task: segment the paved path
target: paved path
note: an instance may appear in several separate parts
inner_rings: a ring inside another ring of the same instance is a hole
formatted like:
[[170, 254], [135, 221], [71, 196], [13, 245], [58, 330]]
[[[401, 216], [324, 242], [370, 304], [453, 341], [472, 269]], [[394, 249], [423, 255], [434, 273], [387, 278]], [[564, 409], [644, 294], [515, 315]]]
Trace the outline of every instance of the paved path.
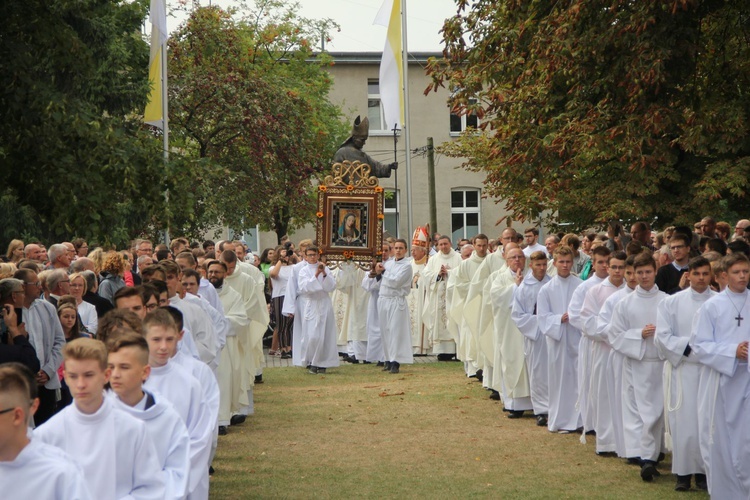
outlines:
[[[264, 348], [265, 368], [272, 368], [293, 366], [292, 359], [282, 359], [278, 356], [270, 356], [268, 353], [269, 349]], [[414, 364], [423, 363], [430, 363], [437, 362], [437, 356], [433, 355], [428, 355], [424, 356], [414, 356]], [[342, 361], [342, 364], [346, 365], [350, 364]]]

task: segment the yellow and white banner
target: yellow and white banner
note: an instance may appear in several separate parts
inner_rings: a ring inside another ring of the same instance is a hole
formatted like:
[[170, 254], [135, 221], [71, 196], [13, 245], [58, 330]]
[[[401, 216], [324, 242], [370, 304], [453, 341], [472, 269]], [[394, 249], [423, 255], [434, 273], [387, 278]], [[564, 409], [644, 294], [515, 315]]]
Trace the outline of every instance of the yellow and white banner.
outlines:
[[164, 119], [164, 96], [165, 92], [163, 78], [163, 65], [167, 63], [165, 59], [166, 50], [161, 50], [166, 46], [168, 35], [167, 29], [166, 0], [151, 0], [149, 14], [152, 27], [151, 35], [149, 75], [150, 90], [144, 116], [145, 123], [162, 128]]
[[387, 35], [380, 66], [379, 77], [380, 97], [383, 105], [386, 127], [389, 131], [395, 126], [400, 130], [404, 123], [404, 117], [403, 68], [402, 49], [403, 45], [402, 36], [401, 5], [402, 0], [384, 0], [373, 24], [387, 26]]

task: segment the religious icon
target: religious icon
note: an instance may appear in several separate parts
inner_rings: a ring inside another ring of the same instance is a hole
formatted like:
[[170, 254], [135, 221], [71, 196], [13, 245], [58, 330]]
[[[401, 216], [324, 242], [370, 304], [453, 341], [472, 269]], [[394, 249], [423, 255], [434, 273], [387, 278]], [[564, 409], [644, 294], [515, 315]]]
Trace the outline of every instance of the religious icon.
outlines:
[[367, 246], [368, 205], [369, 204], [361, 201], [335, 201], [333, 204], [333, 212], [331, 245], [335, 247], [358, 247]]

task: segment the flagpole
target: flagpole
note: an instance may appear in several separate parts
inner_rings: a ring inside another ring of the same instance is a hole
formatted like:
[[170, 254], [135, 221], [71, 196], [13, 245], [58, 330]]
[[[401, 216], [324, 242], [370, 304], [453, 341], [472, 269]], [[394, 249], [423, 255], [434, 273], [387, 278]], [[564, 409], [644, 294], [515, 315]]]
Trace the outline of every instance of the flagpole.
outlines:
[[[169, 139], [168, 116], [168, 72], [167, 49], [167, 44], [163, 43], [160, 48], [161, 52], [161, 74], [162, 83], [161, 87], [162, 109], [163, 155], [165, 167], [169, 159]], [[167, 216], [167, 226], [165, 229], [165, 242], [169, 247], [170, 241], [170, 232], [169, 209], [167, 208], [166, 212]], [[167, 206], [169, 205], [169, 188], [165, 188], [165, 202]]]
[[404, 107], [404, 124], [405, 146], [406, 158], [405, 162], [406, 166], [406, 189], [407, 211], [407, 235], [411, 235], [411, 225], [413, 221], [412, 206], [411, 180], [410, 133], [410, 126], [409, 113], [410, 115], [408, 84], [408, 57], [407, 34], [407, 0], [401, 0], [402, 41], [402, 57], [403, 79]]
[[[400, 237], [400, 212], [398, 190], [398, 168], [394, 172], [394, 187], [396, 195], [396, 227], [397, 233], [396, 238]], [[397, 153], [397, 137], [398, 125], [399, 124], [395, 123], [393, 130], [394, 161], [397, 162], [398, 158]]]

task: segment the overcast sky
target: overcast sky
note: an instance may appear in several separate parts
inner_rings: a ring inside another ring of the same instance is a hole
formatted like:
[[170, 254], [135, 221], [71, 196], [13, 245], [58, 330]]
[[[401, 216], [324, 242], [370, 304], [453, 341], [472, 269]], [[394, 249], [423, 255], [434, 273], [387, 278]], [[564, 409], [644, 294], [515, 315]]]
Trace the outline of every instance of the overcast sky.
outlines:
[[[301, 16], [309, 18], [332, 18], [342, 30], [331, 34], [332, 41], [326, 46], [327, 50], [337, 52], [382, 51], [385, 43], [386, 28], [372, 24], [383, 0], [299, 0], [301, 7]], [[457, 12], [454, 0], [405, 0], [407, 8], [407, 24], [408, 48], [409, 52], [442, 51], [440, 30], [444, 20]], [[226, 7], [237, 3], [230, 0], [201, 0], [202, 6], [210, 3]], [[174, 30], [184, 19], [184, 15], [169, 18], [169, 31]], [[179, 0], [167, 0], [170, 8], [178, 4]]]

